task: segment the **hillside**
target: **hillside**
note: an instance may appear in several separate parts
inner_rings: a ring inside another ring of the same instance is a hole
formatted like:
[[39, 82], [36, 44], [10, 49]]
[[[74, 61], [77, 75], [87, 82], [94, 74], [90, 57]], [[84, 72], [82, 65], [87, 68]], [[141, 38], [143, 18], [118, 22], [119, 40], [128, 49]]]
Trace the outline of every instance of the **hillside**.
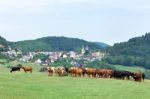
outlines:
[[2, 51], [6, 51], [8, 48], [8, 42], [7, 42], [5, 38], [4, 40], [4, 38], [0, 36], [0, 53]]
[[150, 56], [149, 58], [150, 54], [150, 33], [146, 33], [146, 34], [140, 37], [137, 37], [133, 38], [126, 42], [119, 43], [113, 44], [115, 45], [107, 49], [107, 53], [109, 53], [109, 57], [107, 57], [106, 61], [112, 64], [130, 65], [135, 66], [140, 66], [148, 68], [150, 68]]
[[111, 46], [107, 44], [102, 42], [94, 42], [100, 46], [102, 46], [104, 48], [110, 47]]
[[59, 37], [42, 37], [44, 38], [40, 38], [35, 40], [30, 40], [15, 42], [10, 42], [11, 47], [14, 48], [22, 49], [24, 52], [35, 51], [78, 51], [83, 47], [81, 46], [86, 46], [88, 45], [91, 50], [97, 50], [105, 48], [103, 47], [105, 46], [100, 46], [100, 44], [95, 43], [86, 41], [81, 39], [75, 38]]

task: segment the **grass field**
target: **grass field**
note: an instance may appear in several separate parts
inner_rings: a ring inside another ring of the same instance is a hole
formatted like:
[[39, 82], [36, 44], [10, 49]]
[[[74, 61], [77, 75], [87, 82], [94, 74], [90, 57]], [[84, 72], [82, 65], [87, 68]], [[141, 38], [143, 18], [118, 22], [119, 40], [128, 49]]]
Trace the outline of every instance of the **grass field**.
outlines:
[[122, 70], [134, 72], [140, 72], [138, 71], [144, 72], [146, 70], [144, 68], [138, 67], [132, 67], [119, 65], [112, 65], [115, 67], [119, 70]]
[[33, 72], [32, 74], [28, 73], [29, 74], [25, 74], [22, 70], [22, 72], [18, 72], [11, 74], [7, 72], [1, 72], [0, 75], [0, 99], [92, 99], [142, 99], [149, 99], [150, 95], [150, 81], [146, 80], [146, 81], [142, 83], [131, 81], [116, 80], [110, 79], [89, 78], [82, 78], [62, 77], [52, 76], [54, 77], [48, 77], [46, 73]]
[[[24, 73], [23, 71], [19, 72], [9, 73], [10, 69], [3, 65], [0, 65], [0, 99], [149, 99], [150, 97], [150, 81], [146, 79], [146, 81], [141, 83], [132, 81], [127, 81], [110, 79], [92, 78], [84, 77], [86, 78], [74, 78], [69, 76], [67, 77], [61, 77], [55, 76], [51, 77], [46, 74], [48, 73], [42, 73], [38, 72], [39, 66], [34, 64], [35, 63], [25, 63], [22, 65], [29, 66], [33, 66], [34, 70], [32, 74], [28, 73]], [[16, 62], [13, 62], [8, 65], [16, 65]], [[121, 68], [125, 68], [123, 67], [118, 67]]]

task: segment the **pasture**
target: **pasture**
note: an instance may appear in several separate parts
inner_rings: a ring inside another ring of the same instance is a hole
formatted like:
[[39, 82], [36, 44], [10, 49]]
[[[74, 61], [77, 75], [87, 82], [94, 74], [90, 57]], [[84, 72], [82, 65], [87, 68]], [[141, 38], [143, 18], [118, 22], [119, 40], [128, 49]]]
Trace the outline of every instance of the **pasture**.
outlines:
[[139, 71], [144, 72], [146, 70], [144, 68], [138, 67], [133, 67], [120, 65], [112, 65], [112, 66], [116, 67], [117, 70], [122, 70], [134, 72], [138, 72]]
[[19, 72], [15, 72], [11, 74], [6, 68], [4, 72], [1, 68], [0, 73], [0, 99], [92, 99], [142, 99], [149, 99], [150, 95], [150, 81], [146, 79], [146, 81], [141, 83], [132, 81], [127, 81], [110, 79], [94, 78], [87, 78], [89, 77], [82, 78], [64, 77], [52, 76], [47, 76], [47, 73], [33, 72], [32, 74], [30, 73], [24, 73], [23, 71]]
[[[98, 78], [78, 77], [76, 78], [68, 76], [63, 77], [53, 76], [48, 76], [48, 73], [42, 73], [38, 72], [39, 68], [39, 66], [33, 63], [25, 63], [21, 65], [28, 66], [32, 66], [33, 68], [33, 73], [24, 73], [23, 69], [21, 72], [16, 72], [10, 73], [10, 69], [5, 67], [7, 66], [5, 65], [0, 65], [0, 99], [149, 99], [150, 95], [150, 81], [148, 80], [144, 80], [146, 81], [141, 83], [129, 80], [118, 80], [114, 79]], [[14, 65], [18, 64], [18, 63], [14, 61], [6, 65]], [[119, 67], [121, 69], [125, 67]]]

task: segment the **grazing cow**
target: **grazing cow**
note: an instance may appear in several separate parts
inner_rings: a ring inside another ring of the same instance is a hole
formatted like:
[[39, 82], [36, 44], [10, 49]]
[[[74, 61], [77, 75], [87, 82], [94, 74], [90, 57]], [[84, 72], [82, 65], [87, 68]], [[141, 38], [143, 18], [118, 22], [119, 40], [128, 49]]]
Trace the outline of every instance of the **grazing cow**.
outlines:
[[114, 71], [113, 73], [113, 77], [119, 79], [123, 79], [123, 81], [126, 77], [129, 81], [130, 77], [133, 77], [133, 73], [128, 71]]
[[48, 73], [49, 73], [48, 76], [52, 76], [55, 72], [55, 67], [47, 67]]
[[113, 71], [111, 70], [102, 69], [98, 69], [97, 68], [96, 73], [98, 76], [98, 77], [105, 78], [111, 78], [113, 74]]
[[117, 79], [123, 79], [124, 81], [125, 76], [123, 71], [116, 71], [116, 69], [113, 73], [113, 77]]
[[67, 76], [69, 74], [64, 70], [66, 69], [58, 69], [57, 72], [58, 75], [61, 76]]
[[65, 67], [64, 68], [67, 73], [69, 73], [69, 68]]
[[76, 69], [75, 70], [75, 77], [80, 76], [78, 77], [84, 76], [85, 72], [86, 71], [82, 68], [78, 68]]
[[14, 71], [20, 71], [21, 67], [19, 66], [15, 67], [12, 67], [10, 72], [12, 73]]
[[93, 76], [91, 77], [96, 77], [96, 69], [94, 68], [85, 68], [86, 74], [87, 74], [89, 78], [90, 77]]
[[85, 73], [86, 73], [84, 68], [72, 67], [69, 69], [69, 74], [70, 72], [71, 76], [75, 77], [79, 76], [80, 77], [85, 75]]
[[32, 73], [32, 67], [22, 67], [22, 68], [26, 74], [28, 72]]
[[139, 73], [134, 73], [134, 76], [133, 77], [135, 81], [141, 82], [143, 80], [144, 82], [145, 74], [141, 72], [137, 72]]
[[124, 74], [127, 79], [130, 80], [131, 76], [133, 79], [134, 73], [133, 72], [125, 71], [124, 70]]
[[68, 68], [61, 66], [55, 68], [55, 73], [59, 75], [60, 76], [67, 76], [68, 74]]
[[75, 77], [76, 69], [78, 68], [74, 67], [71, 67], [68, 72], [69, 72], [72, 77]]

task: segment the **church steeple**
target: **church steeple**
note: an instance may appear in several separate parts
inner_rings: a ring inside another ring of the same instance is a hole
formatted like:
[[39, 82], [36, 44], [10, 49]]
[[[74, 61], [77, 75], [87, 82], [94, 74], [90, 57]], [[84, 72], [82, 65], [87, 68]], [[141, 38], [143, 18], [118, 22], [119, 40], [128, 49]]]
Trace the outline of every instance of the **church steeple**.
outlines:
[[85, 49], [83, 45], [81, 51], [81, 54], [84, 54], [85, 53]]

